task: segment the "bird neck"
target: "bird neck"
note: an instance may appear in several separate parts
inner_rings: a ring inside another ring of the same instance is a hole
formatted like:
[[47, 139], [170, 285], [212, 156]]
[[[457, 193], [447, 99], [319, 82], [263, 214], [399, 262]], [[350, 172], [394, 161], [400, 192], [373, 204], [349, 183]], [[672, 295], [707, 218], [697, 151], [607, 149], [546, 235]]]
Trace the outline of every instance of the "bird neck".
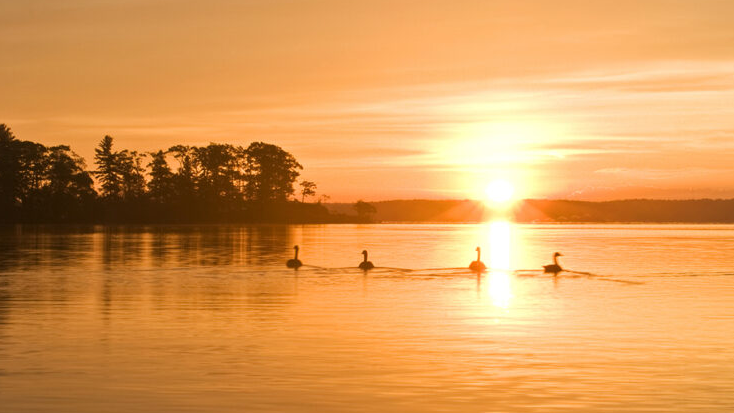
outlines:
[[556, 255], [554, 255], [554, 263], [555, 265], [559, 265], [558, 262], [558, 256]]
[[367, 252], [363, 253], [363, 262], [366, 262], [368, 258], [368, 254], [366, 253]]
[[299, 250], [297, 247], [295, 250], [295, 258], [293, 258], [297, 260], [298, 258]]
[[480, 261], [481, 255], [481, 250], [477, 250], [477, 261]]

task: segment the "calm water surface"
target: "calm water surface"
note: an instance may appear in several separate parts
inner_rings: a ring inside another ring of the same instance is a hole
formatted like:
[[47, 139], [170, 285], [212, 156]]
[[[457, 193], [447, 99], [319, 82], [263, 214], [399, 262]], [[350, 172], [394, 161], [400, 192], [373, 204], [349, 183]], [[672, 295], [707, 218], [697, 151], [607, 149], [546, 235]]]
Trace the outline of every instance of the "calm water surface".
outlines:
[[[0, 412], [262, 412], [266, 411], [363, 412], [503, 412], [734, 411], [734, 226], [574, 226], [493, 224], [479, 225], [379, 225], [170, 227], [12, 228], [0, 233]], [[563, 251], [562, 264], [575, 271], [554, 278], [537, 271], [556, 251]], [[483, 260], [494, 269], [479, 277], [461, 269], [474, 259], [474, 246], [483, 246]], [[296, 272], [283, 267], [295, 244], [301, 244], [301, 259], [308, 265]], [[364, 248], [378, 268], [366, 274], [356, 269]]]

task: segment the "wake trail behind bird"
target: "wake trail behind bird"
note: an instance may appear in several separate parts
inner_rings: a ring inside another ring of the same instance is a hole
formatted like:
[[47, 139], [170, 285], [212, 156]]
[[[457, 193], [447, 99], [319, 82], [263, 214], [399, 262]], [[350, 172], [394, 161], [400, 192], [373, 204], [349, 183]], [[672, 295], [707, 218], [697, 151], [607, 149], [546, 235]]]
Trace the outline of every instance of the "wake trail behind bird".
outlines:
[[613, 282], [632, 285], [640, 285], [645, 283], [641, 281], [636, 281], [626, 280], [615, 278], [610, 277], [588, 272], [569, 270], [563, 270], [566, 272], [574, 274], [583, 275], [587, 276], [587, 278], [596, 280]]
[[413, 269], [394, 267], [386, 267], [376, 266], [372, 269], [387, 270], [391, 270], [405, 272], [410, 272], [417, 271]]
[[578, 274], [582, 275], [593, 276], [600, 276], [600, 275], [588, 272], [579, 271], [569, 270], [563, 270], [566, 272]]
[[331, 268], [319, 266], [307, 264], [303, 264], [301, 268], [309, 268], [316, 269], [325, 270], [338, 269], [336, 268]]
[[596, 280], [607, 281], [625, 284], [634, 285], [640, 285], [645, 284], [644, 282], [640, 281], [624, 280], [612, 278], [604, 277], [598, 277], [600, 278], [595, 278]]
[[[397, 267], [376, 267], [370, 270], [362, 270], [357, 267], [326, 267], [311, 265], [303, 265], [301, 269], [311, 269], [319, 271], [331, 272], [338, 271], [347, 271], [357, 273], [372, 273], [376, 275], [384, 275], [384, 271], [392, 271], [405, 274], [441, 276], [454, 276], [468, 274], [476, 275], [476, 273], [465, 267], [418, 268], [414, 269]], [[633, 281], [615, 278], [589, 272], [572, 270], [562, 270], [564, 272], [554, 278], [558, 279], [565, 278], [581, 278], [573, 276], [564, 278], [563, 273], [572, 274], [592, 279], [634, 285], [645, 284], [641, 281]], [[545, 275], [542, 269], [517, 269], [509, 271], [517, 276], [526, 277], [532, 277]], [[484, 272], [486, 274], [496, 271], [505, 271], [491, 268]]]

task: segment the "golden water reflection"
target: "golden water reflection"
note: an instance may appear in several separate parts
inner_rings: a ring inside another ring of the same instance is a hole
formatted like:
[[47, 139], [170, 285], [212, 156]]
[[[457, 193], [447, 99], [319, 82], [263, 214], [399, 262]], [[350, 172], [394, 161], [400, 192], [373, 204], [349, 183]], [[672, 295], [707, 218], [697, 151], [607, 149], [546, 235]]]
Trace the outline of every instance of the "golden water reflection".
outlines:
[[[103, 227], [86, 230], [23, 228], [0, 235], [0, 412], [126, 412], [132, 410], [143, 412], [339, 412], [482, 412], [501, 405], [506, 412], [639, 412], [681, 410], [729, 413], [734, 405], [734, 317], [732, 277], [734, 226], [607, 226], [602, 227], [496, 223], [477, 225], [404, 224], [299, 226]], [[556, 249], [567, 253], [567, 267], [615, 277], [558, 277], [558, 287], [540, 270]], [[490, 271], [477, 276], [465, 268], [480, 245]], [[295, 243], [301, 244], [305, 266], [297, 272], [284, 267]], [[363, 248], [380, 267], [366, 275], [356, 267]], [[625, 259], [609, 260], [610, 251]]]
[[494, 270], [510, 271], [511, 244], [511, 224], [506, 221], [495, 221], [489, 224], [489, 234], [490, 258], [489, 267]]
[[511, 233], [512, 228], [511, 223], [504, 221], [494, 221], [489, 224], [489, 242], [490, 250], [488, 294], [492, 304], [498, 307], [505, 308], [509, 308], [513, 296], [512, 291], [512, 284], [510, 275], [511, 263]]

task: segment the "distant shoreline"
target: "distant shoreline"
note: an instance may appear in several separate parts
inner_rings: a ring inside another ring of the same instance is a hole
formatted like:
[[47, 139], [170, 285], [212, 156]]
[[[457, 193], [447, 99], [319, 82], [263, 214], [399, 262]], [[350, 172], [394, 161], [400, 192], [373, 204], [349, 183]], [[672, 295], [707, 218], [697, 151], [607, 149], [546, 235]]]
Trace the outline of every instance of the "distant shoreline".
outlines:
[[389, 200], [366, 203], [375, 208], [373, 212], [362, 216], [355, 215], [354, 203], [304, 203], [293, 201], [226, 214], [216, 215], [192, 216], [187, 219], [159, 220], [160, 215], [139, 215], [133, 210], [121, 215], [111, 214], [104, 215], [92, 213], [83, 218], [52, 221], [23, 220], [16, 222], [5, 222], [2, 226], [27, 225], [86, 226], [102, 225], [107, 226], [181, 226], [226, 225], [388, 224], [475, 224], [498, 220], [506, 220], [522, 224], [598, 224], [621, 225], [666, 224], [734, 224], [734, 199], [653, 200], [649, 199], [638, 199], [596, 202], [592, 201], [542, 200], [527, 199], [515, 203], [511, 208], [498, 212], [481, 201], [471, 200]]
[[539, 200], [527, 199], [515, 203], [512, 207], [498, 213], [482, 201], [470, 200], [393, 200], [370, 202], [375, 211], [367, 215], [360, 216], [354, 215], [354, 203], [304, 203], [292, 201], [267, 207], [264, 215], [259, 208], [234, 214], [225, 214], [176, 220], [158, 220], [156, 216], [132, 214], [103, 216], [91, 214], [85, 219], [73, 219], [61, 221], [32, 221], [8, 222], [9, 227], [16, 224], [43, 225], [109, 225], [156, 226], [239, 225], [363, 224], [371, 223], [394, 224], [473, 224], [499, 220], [506, 220], [523, 224], [685, 224], [734, 224], [734, 199], [651, 200], [639, 199], [595, 202], [591, 201]]
[[[734, 199], [705, 199], [671, 200], [635, 199], [596, 202], [592, 201], [550, 200], [526, 199], [515, 203], [512, 207], [500, 212], [494, 210], [481, 201], [471, 200], [394, 200], [370, 202], [377, 211], [371, 216], [375, 222], [452, 223], [475, 223], [504, 219], [520, 223], [640, 223], [723, 224], [730, 223], [734, 224]], [[333, 203], [323, 205], [332, 213], [345, 213], [351, 204], [341, 203]]]
[[[493, 221], [477, 222], [406, 222], [340, 223], [246, 223], [242, 222], [224, 223], [206, 223], [172, 224], [159, 223], [143, 224], [84, 224], [62, 223], [40, 224], [27, 223], [23, 224], [0, 224], [0, 233], [18, 232], [45, 232], [74, 233], [117, 232], [131, 232], [135, 233], [153, 231], [175, 232], [206, 231], [229, 227], [246, 227], [250, 228], [265, 227], [335, 226], [359, 226], [363, 225], [376, 226], [403, 226], [418, 225], [433, 226], [488, 225]], [[734, 222], [534, 222], [518, 222], [510, 221], [513, 225], [526, 226], [553, 227], [587, 227], [591, 229], [601, 229], [613, 227], [624, 227], [644, 229], [645, 226], [674, 227], [694, 226], [699, 227], [734, 226]]]

